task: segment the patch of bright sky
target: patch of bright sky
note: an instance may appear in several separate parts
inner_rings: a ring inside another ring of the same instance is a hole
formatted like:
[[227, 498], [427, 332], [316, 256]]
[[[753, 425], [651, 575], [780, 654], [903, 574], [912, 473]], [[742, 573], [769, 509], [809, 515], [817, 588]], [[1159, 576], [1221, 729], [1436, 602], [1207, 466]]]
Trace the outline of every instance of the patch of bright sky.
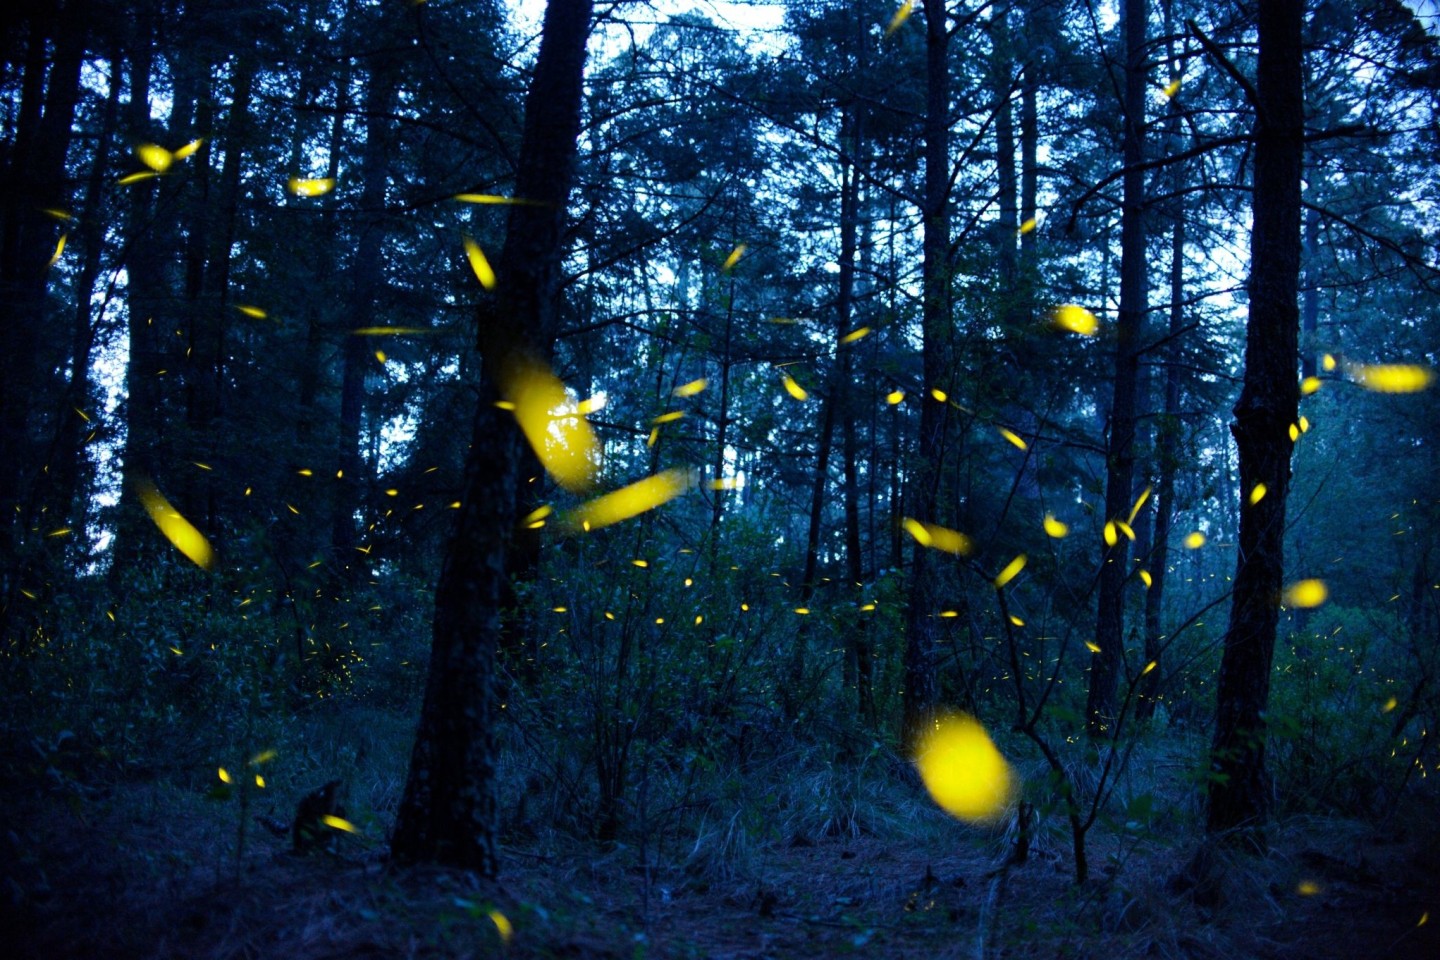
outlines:
[[[612, 44], [627, 43], [632, 34], [637, 43], [645, 43], [656, 25], [678, 14], [693, 12], [704, 16], [719, 26], [733, 28], [739, 41], [751, 53], [776, 52], [780, 46], [773, 35], [783, 24], [787, 4], [780, 2], [729, 0], [634, 0], [617, 8], [612, 18], [598, 30], [592, 41], [592, 50]], [[521, 0], [511, 7], [511, 23], [522, 36], [539, 35], [547, 0]]]

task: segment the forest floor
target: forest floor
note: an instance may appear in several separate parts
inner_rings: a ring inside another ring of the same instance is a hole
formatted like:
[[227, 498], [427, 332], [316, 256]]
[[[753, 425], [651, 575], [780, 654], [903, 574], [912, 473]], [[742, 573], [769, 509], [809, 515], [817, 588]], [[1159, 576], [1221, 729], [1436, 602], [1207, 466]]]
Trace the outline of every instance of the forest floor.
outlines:
[[1433, 814], [1396, 817], [1384, 830], [1353, 821], [1304, 817], [1278, 823], [1267, 859], [1223, 854], [1197, 892], [1179, 894], [1172, 883], [1194, 856], [1195, 838], [1132, 837], [1123, 847], [1094, 833], [1090, 853], [1096, 876], [1082, 888], [1073, 883], [1070, 850], [1058, 829], [1043, 834], [1027, 863], [996, 873], [1006, 842], [957, 827], [949, 838], [855, 835], [754, 844], [728, 869], [723, 854], [701, 869], [663, 862], [646, 868], [639, 849], [555, 838], [507, 847], [502, 879], [488, 883], [454, 871], [388, 868], [380, 841], [350, 836], [338, 853], [295, 856], [286, 842], [259, 828], [249, 830], [242, 870], [235, 861], [236, 810], [163, 782], [119, 784], [84, 800], [9, 786], [0, 791], [0, 953], [15, 958], [398, 958], [500, 957], [533, 958], [797, 958], [850, 956], [896, 958], [1252, 958], [1274, 960], [1375, 957], [1440, 959], [1440, 850]]

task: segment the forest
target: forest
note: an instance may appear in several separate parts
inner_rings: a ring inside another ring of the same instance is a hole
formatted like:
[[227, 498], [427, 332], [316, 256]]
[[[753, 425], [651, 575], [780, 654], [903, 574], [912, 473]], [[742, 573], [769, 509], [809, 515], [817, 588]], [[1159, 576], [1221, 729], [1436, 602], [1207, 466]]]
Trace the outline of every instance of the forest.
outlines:
[[0, 944], [19, 958], [1148, 958], [1440, 957], [1440, 743], [1440, 392], [1440, 7], [1423, 0], [49, 0], [0, 13]]

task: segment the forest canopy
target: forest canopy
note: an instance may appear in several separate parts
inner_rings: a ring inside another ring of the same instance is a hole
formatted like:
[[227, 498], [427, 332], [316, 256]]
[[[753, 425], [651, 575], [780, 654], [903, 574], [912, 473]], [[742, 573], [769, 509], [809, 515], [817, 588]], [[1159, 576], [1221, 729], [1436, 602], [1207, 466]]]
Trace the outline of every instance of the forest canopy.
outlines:
[[[1032, 955], [1066, 930], [1115, 956], [1248, 955], [1347, 955], [1298, 925], [1324, 888], [1399, 956], [1433, 946], [1435, 895], [1401, 881], [1437, 863], [1434, 725], [1440, 722], [1440, 392], [1440, 10], [1397, 0], [1000, 0], [721, 2], [424, 0], [63, 0], [4, 13], [0, 74], [0, 793], [19, 825], [0, 849], [8, 912], [40, 955], [97, 950], [65, 939], [60, 877], [84, 892], [85, 854], [56, 839], [151, 808], [180, 811], [194, 834], [116, 841], [115, 850], [173, 846], [171, 861], [115, 856], [154, 884], [239, 883], [277, 868], [301, 887], [323, 861], [457, 867], [483, 880], [586, 861], [638, 879], [616, 925], [651, 935], [652, 911], [732, 885], [766, 923], [787, 915], [900, 957], [943, 938], [938, 901], [985, 955]], [[913, 844], [977, 862], [968, 893], [922, 857], [898, 896], [836, 886], [823, 910], [777, 878], [823, 844]], [[540, 957], [580, 929], [552, 901], [453, 896], [485, 928], [441, 935], [436, 956], [507, 945]], [[1034, 925], [1037, 857], [1081, 891]], [[1406, 900], [1344, 887], [1386, 856]], [[122, 930], [125, 950], [149, 956], [163, 920]], [[1270, 891], [1271, 921], [1247, 913], [1248, 885]], [[1169, 890], [1187, 905], [1173, 916], [1140, 889]]]

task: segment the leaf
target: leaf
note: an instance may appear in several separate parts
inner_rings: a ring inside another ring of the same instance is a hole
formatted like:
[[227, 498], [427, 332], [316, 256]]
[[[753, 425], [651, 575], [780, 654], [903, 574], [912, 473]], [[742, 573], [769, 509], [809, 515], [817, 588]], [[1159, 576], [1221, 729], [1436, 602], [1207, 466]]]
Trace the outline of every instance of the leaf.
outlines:
[[912, 0], [905, 0], [894, 13], [885, 30], [884, 37], [887, 38], [897, 31], [909, 18], [913, 10], [913, 5]]
[[502, 391], [506, 401], [514, 405], [513, 413], [524, 435], [544, 467], [562, 487], [573, 492], [583, 491], [590, 486], [595, 468], [598, 444], [587, 420], [577, 411], [563, 412], [570, 404], [563, 384], [543, 363], [527, 360], [516, 360], [509, 363], [502, 376]]
[[1094, 336], [1098, 330], [1098, 322], [1094, 314], [1082, 307], [1075, 305], [1063, 305], [1058, 307], [1052, 312], [1051, 319], [1052, 324], [1056, 329], [1075, 333], [1086, 336]]
[[1328, 597], [1328, 588], [1322, 579], [1306, 579], [1294, 583], [1286, 587], [1283, 593], [1282, 598], [1285, 605], [1292, 608], [1313, 608], [1323, 604]]
[[1050, 514], [1046, 514], [1043, 521], [1043, 527], [1047, 535], [1053, 538], [1058, 539], [1064, 538], [1069, 533], [1069, 527], [1064, 522], [1060, 521]]
[[1363, 388], [1376, 392], [1391, 393], [1413, 393], [1426, 389], [1434, 378], [1434, 372], [1428, 366], [1409, 364], [1385, 364], [1371, 365], [1351, 364], [1348, 369], [1352, 377]]
[[567, 514], [567, 525], [574, 529], [594, 530], [631, 518], [665, 503], [683, 493], [694, 485], [695, 478], [691, 469], [675, 468], [648, 477], [581, 505]]
[[143, 506], [163, 535], [183, 554], [202, 569], [209, 570], [214, 562], [213, 550], [203, 535], [170, 504], [148, 480], [139, 480], [137, 484], [137, 492]]
[[997, 575], [994, 581], [994, 586], [998, 589], [1005, 587], [1017, 575], [1022, 571], [1028, 559], [1025, 554], [1019, 554]]
[[494, 290], [496, 285], [496, 276], [478, 243], [468, 236], [463, 236], [463, 244], [471, 267], [482, 287], [487, 290]]
[[302, 178], [291, 176], [288, 182], [288, 188], [291, 193], [300, 197], [311, 197], [320, 196], [331, 192], [336, 184], [334, 178]]

